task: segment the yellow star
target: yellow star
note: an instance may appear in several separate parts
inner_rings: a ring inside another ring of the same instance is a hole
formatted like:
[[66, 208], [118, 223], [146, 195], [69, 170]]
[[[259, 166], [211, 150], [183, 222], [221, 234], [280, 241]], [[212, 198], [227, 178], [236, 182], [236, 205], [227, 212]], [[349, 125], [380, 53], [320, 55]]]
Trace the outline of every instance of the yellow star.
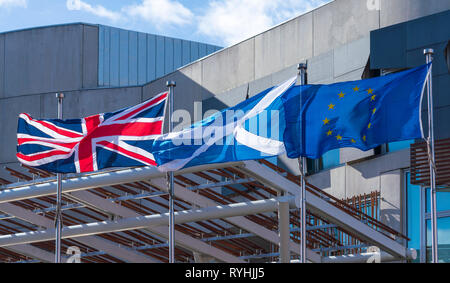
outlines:
[[354, 88], [353, 89], [355, 92], [359, 91], [360, 88], [357, 86]]
[[370, 88], [367, 90], [368, 94], [373, 94], [373, 92], [374, 90]]
[[372, 114], [375, 114], [377, 110], [375, 107], [372, 112], [374, 113]]
[[372, 128], [371, 127], [371, 123], [368, 124], [368, 129]]
[[351, 141], [352, 143], [356, 143], [356, 142], [353, 138]]
[[374, 95], [371, 97], [371, 101], [375, 101], [376, 95]]
[[336, 136], [337, 140], [342, 140], [343, 137], [339, 135]]
[[342, 92], [338, 94], [340, 98], [343, 98], [345, 95], [346, 94]]
[[324, 124], [325, 125], [329, 124], [330, 121], [326, 118], [327, 119], [323, 120]]
[[331, 110], [333, 109], [334, 110], [335, 105], [331, 103], [332, 104], [328, 105], [330, 111]]
[[331, 136], [333, 132], [334, 131], [329, 130], [327, 133], [327, 136]]
[[366, 141], [366, 136], [363, 136], [363, 140]]

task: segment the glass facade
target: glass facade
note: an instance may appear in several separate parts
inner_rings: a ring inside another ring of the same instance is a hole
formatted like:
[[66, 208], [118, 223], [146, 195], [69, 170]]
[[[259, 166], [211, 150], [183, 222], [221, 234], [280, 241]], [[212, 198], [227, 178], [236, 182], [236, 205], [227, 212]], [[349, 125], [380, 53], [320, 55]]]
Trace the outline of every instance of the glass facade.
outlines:
[[[420, 249], [422, 247], [426, 247], [426, 261], [430, 263], [431, 255], [431, 223], [430, 207], [430, 190], [426, 188], [426, 194], [424, 193], [423, 195], [426, 211], [421, 212], [421, 187], [410, 184], [410, 174], [406, 172], [407, 214], [407, 224], [408, 236], [410, 240], [408, 243], [408, 247], [416, 249], [418, 253], [418, 258], [416, 262], [420, 262], [420, 253], [425, 251]], [[437, 193], [437, 215], [438, 219], [437, 223], [438, 237], [438, 258], [440, 262], [450, 263], [450, 192], [441, 191]], [[422, 225], [426, 226], [426, 243], [421, 243], [420, 230], [422, 221], [423, 221]]]
[[190, 41], [149, 34], [131, 31], [99, 25], [99, 52], [98, 83], [99, 87], [111, 87], [141, 85], [164, 76], [191, 62], [215, 52], [221, 49], [221, 47]]

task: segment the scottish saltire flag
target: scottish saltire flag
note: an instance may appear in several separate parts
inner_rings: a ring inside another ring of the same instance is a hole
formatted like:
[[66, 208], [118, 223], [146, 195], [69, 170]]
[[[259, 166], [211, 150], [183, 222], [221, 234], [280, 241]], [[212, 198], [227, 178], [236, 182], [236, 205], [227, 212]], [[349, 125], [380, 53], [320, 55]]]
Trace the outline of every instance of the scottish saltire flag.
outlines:
[[110, 113], [99, 114], [81, 119], [65, 120], [52, 119], [46, 120], [34, 120], [30, 115], [23, 113], [19, 115], [17, 139], [18, 143], [17, 158], [24, 164], [57, 173], [77, 173], [94, 171], [110, 167], [128, 167], [133, 166], [156, 165], [155, 159], [150, 151], [153, 140], [162, 134], [166, 100], [169, 93], [161, 93], [153, 98], [138, 105]]
[[154, 141], [152, 152], [161, 171], [174, 171], [186, 167], [207, 164], [266, 158], [272, 156], [276, 156], [285, 152], [284, 144], [282, 139], [285, 127], [283, 102], [281, 98], [286, 92], [292, 88], [296, 80], [295, 77], [280, 85], [266, 90], [255, 96], [237, 105], [217, 113], [181, 131], [170, 133], [159, 137]]
[[284, 142], [288, 157], [292, 158], [305, 157], [313, 159], [319, 158], [325, 153], [330, 150], [346, 147], [354, 147], [365, 151], [386, 143], [419, 138], [423, 138], [423, 134], [421, 122], [421, 103], [426, 81], [431, 65], [424, 65], [417, 68], [385, 76], [364, 80], [325, 85], [315, 85], [297, 86], [291, 89], [282, 97], [285, 110], [286, 130], [284, 134]]

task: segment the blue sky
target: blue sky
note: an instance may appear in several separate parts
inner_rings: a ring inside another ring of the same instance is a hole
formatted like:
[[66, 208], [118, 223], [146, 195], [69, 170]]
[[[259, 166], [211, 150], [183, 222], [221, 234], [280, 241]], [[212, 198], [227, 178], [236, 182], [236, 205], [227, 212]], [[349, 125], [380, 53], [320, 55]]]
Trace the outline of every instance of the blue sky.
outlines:
[[229, 46], [300, 14], [304, 13], [331, 1], [329, 0], [0, 0], [0, 32], [40, 26], [77, 22], [85, 22], [95, 24], [101, 24], [139, 31], [192, 40], [223, 46]]

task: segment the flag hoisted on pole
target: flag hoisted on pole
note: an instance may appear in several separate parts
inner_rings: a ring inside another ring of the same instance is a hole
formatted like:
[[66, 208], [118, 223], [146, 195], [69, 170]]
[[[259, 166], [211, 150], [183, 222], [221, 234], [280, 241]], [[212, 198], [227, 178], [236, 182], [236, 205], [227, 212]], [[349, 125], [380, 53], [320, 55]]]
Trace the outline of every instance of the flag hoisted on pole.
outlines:
[[[306, 236], [307, 238], [306, 229], [306, 177], [305, 179], [307, 168], [307, 160], [305, 157], [301, 157], [298, 159], [299, 165], [301, 186], [300, 199], [301, 204], [300, 213], [301, 213], [300, 218], [301, 221], [300, 226], [301, 231], [300, 236], [301, 249], [300, 252], [300, 263], [306, 263]], [[306, 79], [307, 63], [302, 63], [298, 65], [299, 74], [298, 72], [299, 80], [298, 85], [307, 85]], [[303, 97], [301, 92], [303, 88], [300, 88], [300, 92], [299, 96], [300, 102], [300, 110], [303, 105]], [[300, 143], [302, 143], [303, 135], [302, 133], [300, 136]], [[300, 132], [303, 133], [303, 128]]]
[[427, 77], [428, 117], [428, 137], [426, 140], [428, 147], [428, 155], [430, 170], [430, 200], [431, 222], [431, 235], [432, 257], [432, 263], [438, 263], [438, 246], [437, 223], [437, 210], [436, 187], [436, 175], [435, 152], [434, 129], [434, 114], [432, 82], [432, 65], [434, 50], [432, 49], [425, 49], [424, 54], [426, 57], [426, 63], [430, 65], [430, 69]]
[[[56, 203], [55, 226], [55, 263], [61, 263], [61, 244], [62, 222], [62, 213], [61, 209], [62, 203], [61, 205], [62, 197], [62, 174], [58, 172], [57, 177], [57, 186]], [[62, 119], [63, 115], [62, 110], [62, 106], [64, 95], [63, 93], [56, 93], [56, 97], [58, 100], [57, 113], [58, 119]]]
[[[174, 229], [174, 225], [175, 227], [174, 220], [174, 176], [173, 172], [167, 172], [167, 178], [169, 197], [169, 263], [175, 263], [175, 250]], [[169, 133], [172, 133], [173, 129], [173, 123], [172, 119], [174, 108], [174, 88], [176, 87], [176, 83], [173, 81], [167, 81], [166, 85], [169, 89], [168, 103], [169, 109]]]

